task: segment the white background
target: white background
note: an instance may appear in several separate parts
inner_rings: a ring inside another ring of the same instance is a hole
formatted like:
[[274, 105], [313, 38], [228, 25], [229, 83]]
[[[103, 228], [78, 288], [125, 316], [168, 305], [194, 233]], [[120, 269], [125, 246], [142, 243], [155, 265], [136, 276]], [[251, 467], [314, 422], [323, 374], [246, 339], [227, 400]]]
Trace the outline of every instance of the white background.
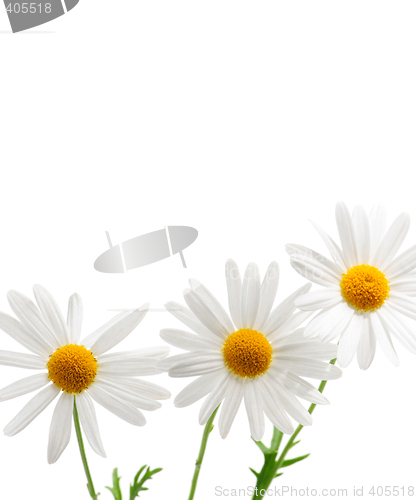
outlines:
[[[416, 219], [415, 183], [416, 39], [414, 2], [354, 1], [276, 1], [83, 0], [67, 15], [31, 32], [11, 35], [5, 10], [0, 7], [1, 99], [0, 118], [1, 216], [0, 310], [10, 312], [5, 293], [12, 288], [31, 295], [31, 284], [41, 283], [52, 292], [65, 311], [69, 295], [78, 290], [85, 303], [85, 335], [111, 317], [109, 309], [135, 307], [149, 300], [158, 308], [167, 300], [183, 301], [181, 293], [191, 275], [201, 280], [225, 303], [224, 263], [231, 256], [243, 267], [253, 259], [264, 273], [270, 260], [278, 260], [282, 271], [278, 301], [305, 282], [290, 268], [283, 244], [296, 241], [326, 252], [307, 219], [311, 218], [335, 236], [334, 205], [338, 199], [370, 209], [375, 202], [386, 202], [391, 222], [403, 210]], [[379, 350], [368, 372], [360, 372], [355, 360], [340, 380], [329, 383], [325, 392], [332, 405], [315, 409], [313, 426], [302, 431], [297, 453], [311, 452], [311, 457], [287, 470], [275, 483], [300, 488], [348, 488], [351, 498], [353, 486], [414, 486], [416, 359], [397, 345], [401, 366], [394, 369]], [[197, 421], [200, 402], [186, 409], [174, 409], [172, 397], [159, 411], [145, 414], [149, 423], [143, 429], [131, 426], [99, 407], [97, 412], [108, 459], [99, 458], [86, 446], [93, 478], [103, 500], [113, 498], [108, 490], [112, 468], [118, 465], [126, 498], [132, 477], [142, 464], [165, 468], [141, 498], [186, 500], [202, 431]], [[47, 439], [53, 404], [22, 432], [13, 438], [0, 437], [1, 498], [44, 500], [89, 498], [75, 437], [57, 463], [49, 467], [46, 460]], [[104, 275], [93, 270], [94, 259], [107, 248], [105, 229], [116, 243], [167, 225], [190, 225], [199, 229], [199, 239], [184, 252], [189, 269], [182, 268], [179, 256], [121, 275]], [[214, 487], [242, 488], [255, 484], [249, 466], [260, 469], [263, 456], [251, 442], [245, 413], [242, 408], [228, 438], [222, 441], [217, 428], [212, 432], [198, 488], [198, 500], [215, 499]], [[123, 349], [162, 344], [158, 330], [180, 324], [166, 313], [151, 313], [122, 345]], [[3, 428], [30, 396], [0, 404], [0, 424]], [[29, 373], [11, 367], [0, 367], [1, 387]], [[150, 379], [169, 388], [175, 396], [187, 382], [162, 375]], [[22, 350], [5, 333], [0, 336], [1, 349]], [[403, 248], [415, 243], [416, 233], [414, 224]]]

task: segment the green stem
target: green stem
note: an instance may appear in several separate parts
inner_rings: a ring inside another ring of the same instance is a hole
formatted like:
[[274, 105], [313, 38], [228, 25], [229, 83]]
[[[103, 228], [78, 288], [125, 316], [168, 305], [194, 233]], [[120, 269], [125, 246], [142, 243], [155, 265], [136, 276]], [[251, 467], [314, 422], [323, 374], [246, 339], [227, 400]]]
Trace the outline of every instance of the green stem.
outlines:
[[76, 398], [74, 395], [74, 403], [73, 414], [74, 422], [78, 443], [83, 464], [88, 483], [87, 482], [87, 487], [90, 495], [93, 500], [97, 500], [99, 495], [95, 493], [95, 491], [86, 456], [82, 436], [81, 430], [77, 408], [76, 403]]
[[219, 408], [219, 405], [214, 411], [208, 420], [205, 426], [201, 443], [198, 457], [195, 464], [195, 468], [191, 486], [190, 494], [189, 495], [188, 500], [193, 500], [195, 493], [198, 479], [200, 471], [206, 448], [209, 435], [213, 428], [214, 428], [213, 423], [214, 419]]
[[[276, 462], [277, 452], [265, 455], [265, 462], [262, 469], [259, 474], [256, 486], [255, 494], [253, 495], [253, 499], [258, 498], [263, 498], [260, 494], [260, 490], [266, 489], [269, 487], [283, 463], [287, 454], [292, 447], [295, 440], [304, 426], [299, 424], [295, 431], [291, 436], [277, 461]], [[328, 380], [322, 380], [319, 386], [318, 391], [322, 393], [324, 390]], [[307, 411], [312, 414], [317, 405], [312, 403]], [[330, 361], [330, 364], [334, 365], [336, 361], [336, 358]], [[273, 443], [275, 432], [272, 441], [272, 446], [273, 448]]]

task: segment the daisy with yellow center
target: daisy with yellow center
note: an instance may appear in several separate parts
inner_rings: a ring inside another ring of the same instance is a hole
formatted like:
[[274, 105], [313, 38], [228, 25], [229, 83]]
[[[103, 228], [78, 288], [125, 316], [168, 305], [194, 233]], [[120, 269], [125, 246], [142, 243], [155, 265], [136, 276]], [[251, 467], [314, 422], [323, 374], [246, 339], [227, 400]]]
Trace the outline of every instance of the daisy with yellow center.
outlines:
[[336, 357], [337, 346], [303, 338], [301, 325], [312, 313], [296, 311], [295, 300], [307, 293], [311, 285], [305, 285], [272, 310], [278, 286], [279, 269], [276, 262], [271, 263], [262, 283], [257, 265], [253, 263], [249, 264], [242, 281], [237, 265], [230, 259], [226, 265], [226, 275], [229, 305], [231, 317], [207, 288], [196, 280], [190, 280], [190, 289], [185, 290], [184, 297], [188, 307], [172, 302], [166, 304], [167, 310], [193, 332], [170, 328], [162, 330], [160, 336], [168, 343], [187, 352], [170, 357], [158, 363], [158, 367], [167, 371], [171, 377], [197, 377], [176, 396], [174, 404], [178, 407], [186, 407], [205, 397], [199, 415], [200, 424], [206, 424], [213, 416], [217, 407], [221, 404], [219, 423], [220, 435], [225, 439], [243, 400], [246, 409], [252, 437], [256, 440], [262, 439], [265, 429], [265, 415], [281, 432], [292, 434], [294, 427], [290, 417], [303, 425], [311, 425], [312, 417], [297, 398], [318, 404], [328, 403], [321, 393], [302, 377], [329, 380], [341, 377], [341, 370], [325, 361]]
[[356, 206], [351, 216], [345, 204], [339, 202], [336, 207], [336, 219], [341, 245], [341, 249], [324, 230], [314, 224], [332, 256], [332, 260], [304, 246], [293, 244], [286, 245], [292, 265], [297, 272], [314, 283], [324, 286], [324, 290], [314, 291], [296, 301], [296, 306], [305, 311], [320, 311], [305, 328], [305, 337], [318, 337], [322, 341], [330, 341], [339, 337], [338, 363], [342, 367], [348, 366], [356, 352], [359, 367], [366, 370], [373, 360], [377, 342], [394, 366], [400, 364], [392, 341], [393, 336], [406, 348], [416, 354], [416, 338], [406, 318], [416, 319], [416, 304], [412, 297], [416, 296], [416, 245], [395, 257], [407, 234], [410, 224], [409, 216], [404, 213], [398, 216], [386, 232], [386, 210], [381, 206], [375, 207], [368, 216], [362, 207]]
[[3, 430], [8, 437], [20, 432], [44, 410], [55, 398], [59, 396], [53, 415], [49, 433], [48, 462], [54, 464], [69, 443], [71, 432], [71, 421], [73, 413], [80, 422], [88, 441], [95, 452], [105, 457], [105, 453], [100, 436], [93, 400], [122, 419], [134, 425], [143, 426], [146, 422], [142, 410], [155, 410], [161, 406], [159, 400], [170, 398], [169, 392], [155, 384], [136, 378], [145, 375], [154, 375], [162, 372], [156, 366], [159, 361], [168, 355], [169, 349], [165, 347], [146, 348], [128, 352], [107, 353], [132, 332], [143, 319], [147, 311], [147, 304], [132, 312], [122, 312], [80, 342], [82, 318], [82, 303], [79, 294], [70, 296], [66, 322], [54, 299], [45, 288], [35, 285], [34, 292], [37, 305], [21, 293], [12, 290], [8, 295], [9, 303], [18, 320], [0, 311], [0, 328], [29, 350], [30, 354], [0, 350], [0, 364], [41, 371], [40, 373], [22, 379], [0, 390], [0, 402], [43, 388], [23, 408]]

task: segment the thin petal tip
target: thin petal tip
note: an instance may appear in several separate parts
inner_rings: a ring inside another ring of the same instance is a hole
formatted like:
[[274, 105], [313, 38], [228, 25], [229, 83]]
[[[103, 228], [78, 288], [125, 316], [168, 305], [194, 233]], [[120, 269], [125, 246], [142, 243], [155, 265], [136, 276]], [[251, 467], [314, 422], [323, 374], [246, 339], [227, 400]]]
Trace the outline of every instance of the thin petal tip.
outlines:
[[148, 311], [148, 308], [149, 310], [151, 303], [149, 302], [147, 302], [143, 304], [138, 308], [138, 311], [144, 312], [142, 311]]
[[195, 290], [203, 284], [198, 280], [194, 278], [190, 278], [188, 281], [190, 285], [191, 289]]

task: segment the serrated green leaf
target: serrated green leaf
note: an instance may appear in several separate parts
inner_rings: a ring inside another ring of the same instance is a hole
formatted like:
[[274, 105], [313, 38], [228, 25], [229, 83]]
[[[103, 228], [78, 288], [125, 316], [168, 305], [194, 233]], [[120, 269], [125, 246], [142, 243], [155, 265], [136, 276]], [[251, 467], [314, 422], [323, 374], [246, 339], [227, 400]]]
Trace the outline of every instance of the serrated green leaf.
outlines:
[[268, 454], [272, 451], [263, 443], [261, 442], [263, 441], [257, 441], [252, 438], [253, 441], [259, 448], [264, 455]]
[[258, 478], [260, 474], [253, 469], [251, 468], [249, 468], [254, 475]]
[[[134, 482], [130, 486], [130, 500], [134, 500], [138, 496], [141, 491], [146, 491], [149, 489], [143, 486], [145, 482], [152, 479], [153, 474], [154, 475], [162, 470], [162, 468], [157, 468], [153, 470], [150, 470], [150, 467], [147, 467], [145, 464], [138, 472], [134, 478]], [[148, 468], [141, 479], [139, 478], [146, 467]]]
[[282, 463], [281, 467], [287, 467], [293, 464], [301, 461], [307, 458], [310, 454], [306, 454], [306, 455], [301, 456], [291, 459], [286, 460]]
[[138, 472], [135, 477], [134, 479], [134, 483], [133, 484], [137, 483], [138, 479], [143, 471], [146, 467], [146, 465], [144, 465]]
[[118, 476], [118, 470], [116, 467], [113, 471], [112, 480], [113, 478], [113, 487], [109, 487], [107, 486], [105, 487], [111, 491], [113, 495], [115, 500], [122, 500], [122, 494], [120, 488], [120, 481], [121, 477]]

